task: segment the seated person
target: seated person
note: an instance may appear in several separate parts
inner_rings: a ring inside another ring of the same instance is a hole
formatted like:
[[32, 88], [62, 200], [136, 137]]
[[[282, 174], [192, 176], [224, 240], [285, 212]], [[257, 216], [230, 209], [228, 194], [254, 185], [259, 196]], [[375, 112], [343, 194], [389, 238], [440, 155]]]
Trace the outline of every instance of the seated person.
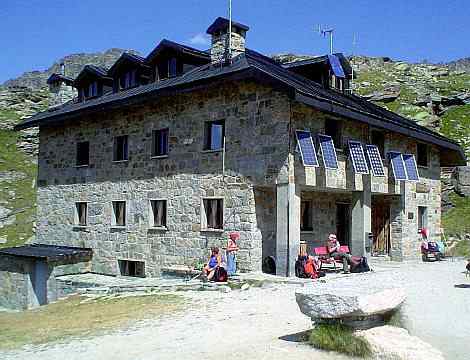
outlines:
[[335, 234], [330, 234], [328, 238], [327, 245], [327, 249], [330, 257], [337, 258], [341, 258], [343, 263], [343, 270], [344, 274], [349, 272], [348, 264], [350, 263], [351, 259], [351, 255], [340, 251], [340, 244]]
[[[212, 247], [211, 250], [211, 256], [210, 256], [208, 264], [204, 267], [203, 272], [206, 276], [209, 281], [213, 279], [219, 267], [224, 267], [224, 265], [218, 247]], [[213, 280], [217, 281], [217, 278]]]

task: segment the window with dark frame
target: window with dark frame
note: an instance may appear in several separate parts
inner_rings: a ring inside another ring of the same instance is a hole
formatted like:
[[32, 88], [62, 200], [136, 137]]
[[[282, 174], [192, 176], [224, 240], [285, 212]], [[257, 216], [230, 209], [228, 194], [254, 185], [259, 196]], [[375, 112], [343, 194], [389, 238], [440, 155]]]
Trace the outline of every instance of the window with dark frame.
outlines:
[[81, 226], [87, 226], [87, 203], [85, 202], [78, 202], [74, 205], [76, 205], [76, 225]]
[[422, 229], [427, 227], [427, 208], [428, 207], [418, 206], [418, 231], [420, 231]]
[[152, 156], [163, 156], [168, 155], [169, 151], [169, 141], [168, 143], [169, 135], [169, 130], [167, 127], [166, 129], [154, 130], [152, 133]]
[[89, 165], [89, 144], [88, 140], [83, 142], [78, 142], [77, 144], [77, 148], [76, 165], [79, 166], [84, 166]]
[[128, 89], [133, 87], [136, 86], [136, 71], [135, 69], [127, 72], [120, 77], [119, 81], [119, 85], [121, 89]]
[[89, 98], [94, 97], [96, 97], [98, 94], [98, 85], [96, 81], [93, 82], [88, 85], [87, 91], [88, 90], [85, 94], [85, 97]]
[[151, 200], [150, 203], [151, 203], [152, 217], [152, 226], [155, 227], [166, 227], [167, 225], [167, 201], [165, 200]]
[[121, 276], [141, 277], [145, 277], [145, 262], [141, 261], [123, 260], [118, 260], [119, 267]]
[[216, 121], [206, 122], [205, 127], [204, 150], [222, 150], [223, 146], [223, 143], [225, 135], [225, 121], [220, 120]]
[[176, 77], [177, 75], [177, 59], [175, 58], [170, 58], [168, 61], [168, 76], [171, 77]]
[[417, 164], [418, 166], [427, 167], [428, 167], [429, 163], [427, 162], [429, 161], [428, 154], [428, 145], [424, 143], [418, 143], [417, 146], [417, 160], [416, 158]]
[[301, 208], [300, 227], [301, 231], [311, 231], [313, 230], [312, 221], [312, 202], [310, 201], [301, 201]]
[[370, 140], [372, 145], [376, 145], [383, 160], [384, 158], [385, 160], [385, 136], [384, 132], [376, 130], [372, 130], [370, 134]]
[[204, 199], [203, 202], [204, 210], [205, 214], [206, 226], [207, 229], [223, 229], [223, 199]]
[[342, 145], [341, 140], [341, 122], [338, 120], [325, 119], [325, 135], [327, 135], [331, 137], [335, 146], [335, 148], [340, 149], [341, 149]]
[[113, 161], [121, 161], [128, 160], [128, 138], [127, 134], [122, 136], [118, 136], [114, 138]]
[[113, 213], [114, 217], [113, 220], [113, 225], [116, 226], [125, 226], [126, 224], [126, 202], [124, 201], [114, 201], [113, 204]]

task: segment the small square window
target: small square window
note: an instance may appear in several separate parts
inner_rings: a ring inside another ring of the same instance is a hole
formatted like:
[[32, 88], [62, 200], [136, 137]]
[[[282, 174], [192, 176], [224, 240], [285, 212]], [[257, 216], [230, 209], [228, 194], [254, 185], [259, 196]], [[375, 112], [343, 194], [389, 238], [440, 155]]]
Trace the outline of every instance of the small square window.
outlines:
[[145, 262], [141, 261], [122, 260], [118, 260], [120, 270], [120, 274], [123, 276], [141, 277], [145, 277]]
[[343, 146], [341, 141], [342, 137], [341, 132], [341, 122], [338, 120], [325, 119], [325, 135], [327, 135], [331, 137], [335, 146], [335, 148], [339, 149]]
[[115, 201], [111, 204], [113, 204], [113, 218], [112, 225], [115, 226], [125, 226], [126, 224], [126, 202], [124, 201]]
[[205, 129], [204, 150], [222, 150], [224, 141], [225, 133], [225, 122], [223, 120], [219, 121], [206, 122]]
[[167, 201], [165, 200], [152, 200], [150, 201], [151, 209], [151, 214], [150, 223], [151, 227], [166, 227], [167, 225]]
[[85, 97], [89, 98], [96, 97], [98, 94], [98, 84], [95, 80], [94, 82], [90, 83], [86, 89], [85, 87]]
[[169, 151], [168, 139], [169, 137], [169, 129], [162, 129], [158, 130], [154, 130], [152, 133], [152, 156], [161, 156], [168, 155]]
[[418, 231], [422, 229], [427, 227], [427, 207], [419, 206], [418, 207]]
[[313, 230], [312, 221], [312, 202], [310, 201], [302, 201], [301, 204], [301, 214], [300, 223], [301, 231], [311, 231]]
[[203, 221], [202, 228], [205, 229], [223, 229], [223, 199], [203, 199], [203, 212], [202, 223]]
[[417, 165], [420, 166], [424, 167], [428, 167], [428, 145], [423, 143], [418, 143], [417, 146]]
[[128, 138], [127, 134], [122, 136], [118, 136], [114, 138], [113, 160], [116, 161], [121, 161], [128, 160]]
[[77, 145], [77, 150], [76, 165], [78, 166], [82, 166], [89, 165], [89, 143], [90, 142], [87, 141], [83, 142], [78, 142]]
[[136, 70], [134, 69], [123, 74], [119, 79], [119, 85], [121, 89], [126, 89], [134, 87], [136, 84]]
[[87, 226], [87, 203], [85, 202], [77, 202], [75, 205], [75, 224], [79, 226]]
[[372, 144], [377, 146], [382, 159], [385, 159], [385, 136], [383, 132], [382, 131], [372, 130], [370, 136], [371, 140], [370, 138], [371, 144]]

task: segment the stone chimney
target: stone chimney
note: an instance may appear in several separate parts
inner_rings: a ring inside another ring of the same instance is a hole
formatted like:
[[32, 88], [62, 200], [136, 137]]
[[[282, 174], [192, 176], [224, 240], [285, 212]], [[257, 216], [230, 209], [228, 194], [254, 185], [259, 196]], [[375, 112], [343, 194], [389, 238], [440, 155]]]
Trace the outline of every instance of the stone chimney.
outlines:
[[[228, 61], [230, 56], [229, 47], [229, 38], [228, 34], [229, 26], [229, 20], [225, 18], [219, 17], [214, 22], [207, 30], [207, 33], [212, 37], [211, 56], [211, 60], [212, 64]], [[231, 50], [231, 57], [232, 59], [245, 52], [245, 44], [246, 32], [249, 30], [248, 26], [238, 23], [232, 21]]]

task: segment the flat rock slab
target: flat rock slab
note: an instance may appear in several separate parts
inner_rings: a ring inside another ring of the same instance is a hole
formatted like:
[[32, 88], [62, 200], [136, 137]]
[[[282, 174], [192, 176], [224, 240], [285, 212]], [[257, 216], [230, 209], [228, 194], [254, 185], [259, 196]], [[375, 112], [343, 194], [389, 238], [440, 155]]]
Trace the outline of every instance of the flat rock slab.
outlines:
[[296, 300], [301, 312], [314, 320], [327, 319], [360, 318], [386, 314], [398, 308], [404, 301], [406, 296], [405, 292], [402, 288], [394, 287], [389, 287], [379, 282], [375, 282], [371, 279], [363, 277], [361, 282], [356, 279], [346, 278], [324, 283], [316, 282], [311, 286], [300, 289], [296, 291]]
[[410, 335], [406, 329], [390, 326], [380, 326], [368, 330], [358, 331], [356, 334], [365, 338], [370, 345], [373, 354], [372, 358], [378, 360], [407, 360], [411, 359], [416, 360], [444, 360], [443, 354], [438, 350], [434, 348], [429, 344], [414, 336]]

